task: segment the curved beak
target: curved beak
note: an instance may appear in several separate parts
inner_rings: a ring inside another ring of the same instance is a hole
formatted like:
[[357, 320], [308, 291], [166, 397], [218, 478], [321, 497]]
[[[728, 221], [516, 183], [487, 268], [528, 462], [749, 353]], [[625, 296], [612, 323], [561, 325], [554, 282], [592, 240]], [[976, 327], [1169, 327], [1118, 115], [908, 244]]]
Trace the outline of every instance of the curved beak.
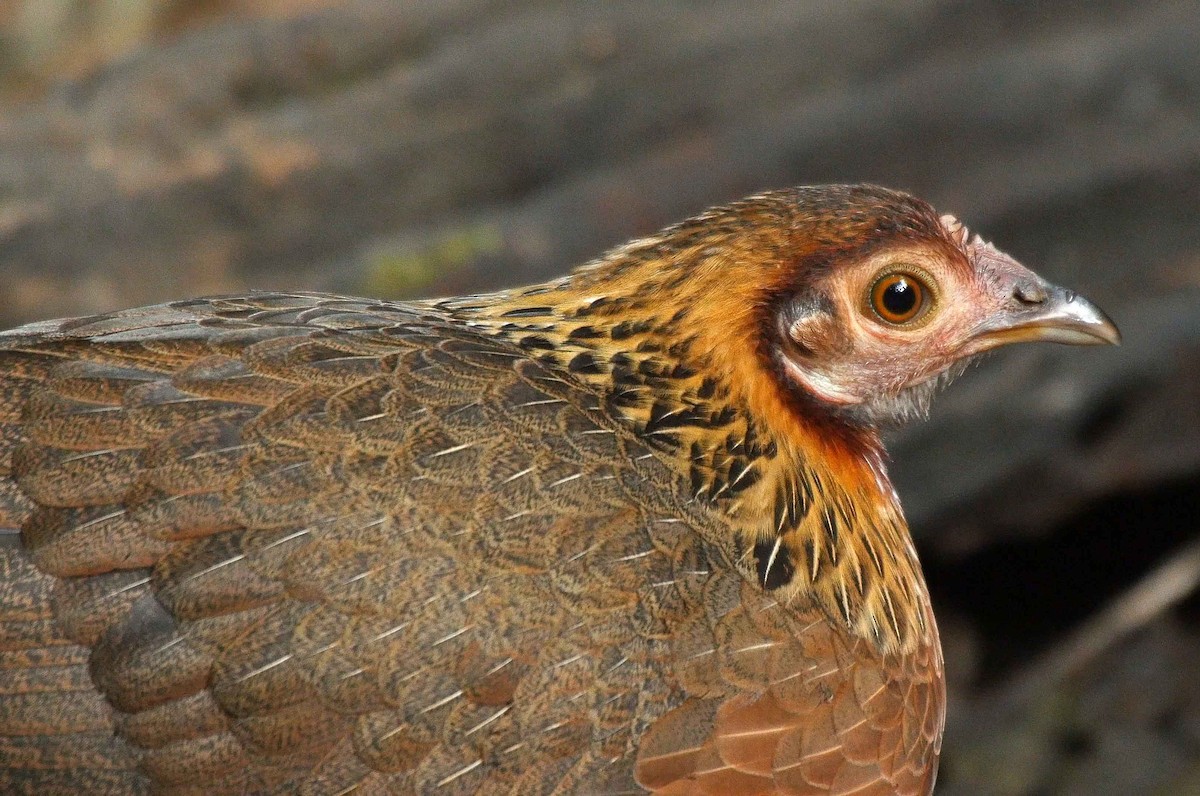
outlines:
[[981, 351], [1010, 343], [1043, 341], [1077, 345], [1121, 344], [1121, 334], [1110, 318], [1092, 302], [1070, 290], [1038, 280], [1037, 283], [1020, 285], [1013, 293], [1013, 300], [1009, 308], [995, 315], [979, 327], [973, 338], [976, 350]]

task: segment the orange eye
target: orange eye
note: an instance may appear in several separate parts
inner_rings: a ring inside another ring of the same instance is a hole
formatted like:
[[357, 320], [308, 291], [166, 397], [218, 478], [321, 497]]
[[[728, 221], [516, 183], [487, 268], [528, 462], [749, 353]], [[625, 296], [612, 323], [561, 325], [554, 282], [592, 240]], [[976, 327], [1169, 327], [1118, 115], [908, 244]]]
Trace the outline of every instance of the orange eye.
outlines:
[[872, 288], [870, 296], [872, 309], [881, 318], [890, 323], [899, 325], [911, 321], [920, 315], [927, 302], [929, 291], [921, 281], [910, 274], [900, 272], [886, 274], [876, 282]]

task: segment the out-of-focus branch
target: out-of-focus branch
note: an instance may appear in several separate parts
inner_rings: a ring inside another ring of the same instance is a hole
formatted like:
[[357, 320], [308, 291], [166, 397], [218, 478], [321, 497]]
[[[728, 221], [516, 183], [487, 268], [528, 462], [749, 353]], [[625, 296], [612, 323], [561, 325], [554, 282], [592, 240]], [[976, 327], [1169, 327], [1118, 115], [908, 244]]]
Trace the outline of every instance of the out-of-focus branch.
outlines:
[[990, 696], [1006, 710], [1027, 709], [1033, 701], [1042, 699], [1105, 652], [1110, 650], [1128, 636], [1185, 599], [1200, 587], [1200, 536], [1183, 547], [1088, 619], [1077, 629], [1042, 655]]

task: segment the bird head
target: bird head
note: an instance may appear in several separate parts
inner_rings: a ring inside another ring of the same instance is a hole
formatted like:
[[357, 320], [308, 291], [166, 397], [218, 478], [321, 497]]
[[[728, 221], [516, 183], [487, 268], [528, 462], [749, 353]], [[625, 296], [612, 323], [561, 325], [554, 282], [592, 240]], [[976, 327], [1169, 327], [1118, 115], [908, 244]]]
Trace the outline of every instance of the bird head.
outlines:
[[976, 355], [1009, 343], [1043, 341], [1076, 344], [1117, 344], [1121, 338], [1116, 327], [1095, 304], [1068, 290], [1052, 285], [947, 215], [937, 216], [929, 205], [910, 196], [870, 186], [832, 186], [799, 203], [805, 246], [791, 289], [784, 287], [770, 306], [766, 333], [780, 376], [802, 396], [853, 422], [887, 426], [925, 413], [935, 389], [953, 379]]

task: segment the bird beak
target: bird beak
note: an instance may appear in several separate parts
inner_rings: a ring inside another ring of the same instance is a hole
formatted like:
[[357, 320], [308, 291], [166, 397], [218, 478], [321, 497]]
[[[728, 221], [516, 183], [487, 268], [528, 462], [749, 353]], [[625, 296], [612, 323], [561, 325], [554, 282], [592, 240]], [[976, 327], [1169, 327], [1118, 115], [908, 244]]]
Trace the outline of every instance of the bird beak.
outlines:
[[982, 324], [972, 336], [972, 348], [977, 352], [1012, 343], [1044, 341], [1076, 345], [1120, 344], [1121, 336], [1119, 330], [1103, 311], [1090, 301], [1069, 290], [1035, 278], [1036, 282], [1025, 282], [1014, 288], [1008, 308], [994, 315]]
[[960, 244], [977, 272], [988, 273], [992, 278], [988, 280], [992, 293], [993, 309], [967, 338], [966, 353], [974, 354], [1012, 343], [1045, 341], [1076, 345], [1120, 344], [1121, 335], [1114, 323], [1096, 305], [1070, 290], [1048, 283], [1009, 256], [977, 236], [969, 240], [967, 230], [960, 225], [949, 231]]

